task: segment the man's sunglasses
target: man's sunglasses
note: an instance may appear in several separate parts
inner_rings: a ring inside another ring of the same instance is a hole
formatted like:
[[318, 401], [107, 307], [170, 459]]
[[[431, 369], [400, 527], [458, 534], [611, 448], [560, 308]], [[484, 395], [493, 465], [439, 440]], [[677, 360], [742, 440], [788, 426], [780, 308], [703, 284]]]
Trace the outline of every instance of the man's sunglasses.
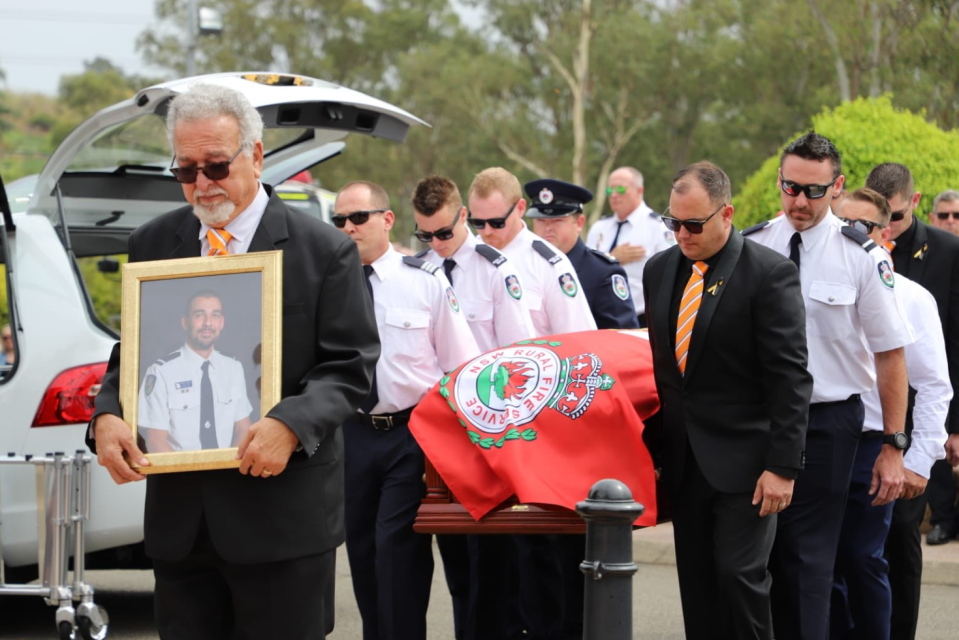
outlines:
[[886, 227], [879, 223], [866, 220], [856, 220], [840, 217], [840, 220], [844, 221], [850, 226], [866, 234], [871, 234], [876, 228], [881, 229]]
[[627, 187], [622, 185], [614, 187], [606, 187], [606, 195], [611, 196], [615, 190], [615, 192], [620, 195], [624, 195], [627, 191]]
[[467, 221], [471, 227], [477, 230], [482, 230], [488, 223], [492, 229], [503, 229], [505, 226], [508, 219], [519, 201], [518, 199], [510, 208], [504, 216], [498, 218], [482, 219], [473, 218], [470, 212], [468, 212]]
[[385, 213], [388, 209], [378, 209], [376, 210], [365, 210], [355, 211], [348, 214], [338, 214], [331, 216], [331, 220], [334, 226], [341, 229], [345, 227], [347, 219], [355, 226], [365, 224], [369, 219], [370, 215], [375, 214], [380, 214]]
[[839, 176], [835, 177], [832, 182], [823, 185], [809, 184], [805, 185], [787, 180], [780, 175], [781, 189], [786, 194], [793, 197], [798, 197], [802, 192], [810, 200], [819, 199], [825, 196], [828, 189], [835, 184]]
[[457, 211], [452, 224], [447, 227], [442, 228], [432, 232], [419, 230], [414, 231], [415, 238], [428, 245], [434, 238], [441, 241], [445, 241], [449, 240], [453, 237], [455, 228], [460, 218], [461, 211]]
[[703, 233], [704, 225], [721, 210], [727, 205], [723, 204], [706, 218], [702, 220], [681, 220], [667, 215], [669, 211], [668, 207], [661, 220], [670, 231], [678, 233], [683, 226], [692, 234], [697, 235]]
[[934, 214], [939, 220], [943, 221], [948, 220], [951, 214], [953, 220], [959, 221], [959, 212], [937, 212]]
[[[202, 167], [175, 167], [171, 165], [170, 171], [178, 182], [186, 184], [195, 184], [201, 171], [210, 181], [220, 181], [229, 177], [230, 173], [230, 166], [243, 150], [243, 146], [231, 157], [229, 161], [210, 163]], [[176, 160], [174, 157], [174, 164]]]
[[908, 209], [909, 208], [897, 211], [891, 213], [891, 221], [894, 222], [902, 221]]

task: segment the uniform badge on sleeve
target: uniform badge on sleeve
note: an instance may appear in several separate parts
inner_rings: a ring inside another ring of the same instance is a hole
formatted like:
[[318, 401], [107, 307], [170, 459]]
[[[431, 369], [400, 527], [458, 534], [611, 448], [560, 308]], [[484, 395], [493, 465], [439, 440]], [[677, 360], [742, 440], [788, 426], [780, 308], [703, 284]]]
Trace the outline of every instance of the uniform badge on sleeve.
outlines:
[[510, 275], [505, 278], [505, 282], [508, 293], [514, 299], [519, 301], [522, 297], [522, 289], [517, 275]]
[[155, 388], [156, 376], [151, 374], [146, 377], [144, 385], [144, 389], [145, 395], [149, 396]]
[[629, 296], [629, 289], [626, 280], [622, 275], [614, 274], [612, 277], [612, 287], [615, 295], [623, 300], [627, 300]]
[[446, 296], [450, 307], [454, 312], [459, 313], [460, 309], [460, 306], [453, 290], [452, 287], [446, 287]]
[[892, 269], [888, 261], [883, 259], [878, 265], [878, 269], [881, 281], [886, 286], [890, 288], [894, 288], [894, 277]]
[[578, 287], [573, 277], [570, 273], [564, 273], [559, 278], [559, 282], [563, 293], [570, 297], [575, 297], [578, 292]]

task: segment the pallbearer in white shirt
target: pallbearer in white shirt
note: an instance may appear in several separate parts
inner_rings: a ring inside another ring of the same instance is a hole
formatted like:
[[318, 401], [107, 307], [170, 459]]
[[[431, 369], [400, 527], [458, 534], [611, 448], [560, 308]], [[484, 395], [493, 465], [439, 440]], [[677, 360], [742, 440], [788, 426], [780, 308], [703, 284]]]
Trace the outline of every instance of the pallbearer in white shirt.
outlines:
[[[865, 418], [862, 437], [857, 450], [843, 521], [836, 563], [832, 603], [830, 639], [861, 638], [884, 640], [889, 639], [892, 602], [888, 564], [883, 557], [883, 548], [891, 523], [894, 503], [874, 505], [873, 467], [883, 449], [899, 451], [908, 448], [904, 456], [905, 486], [901, 499], [913, 499], [923, 493], [934, 461], [945, 457], [946, 421], [953, 392], [949, 379], [944, 337], [935, 300], [923, 287], [897, 273], [895, 277], [895, 293], [915, 335], [915, 342], [904, 347], [909, 385], [916, 393], [911, 419], [911, 434], [884, 435], [882, 408], [877, 387], [864, 396]], [[860, 189], [846, 196], [838, 217], [882, 247], [890, 237], [891, 207], [882, 195], [870, 189]]]
[[[780, 515], [769, 567], [773, 580], [771, 591], [774, 630], [777, 640], [821, 640], [828, 637], [830, 593], [843, 513], [854, 460], [863, 427], [862, 396], [877, 385], [883, 409], [884, 430], [888, 435], [904, 431], [908, 389], [903, 347], [912, 342], [911, 332], [894, 294], [895, 281], [888, 256], [871, 241], [836, 218], [829, 209], [833, 198], [844, 183], [839, 152], [829, 140], [811, 131], [787, 146], [781, 157], [778, 183], [785, 215], [743, 231], [743, 235], [790, 258], [798, 266], [806, 312], [809, 370], [814, 380], [806, 440], [804, 469], [797, 479], [792, 503]], [[901, 451], [884, 450], [874, 463], [879, 487], [875, 497], [876, 504], [892, 502], [901, 494], [904, 480]]]
[[520, 277], [537, 336], [597, 329], [574, 267], [567, 257], [555, 247], [538, 237], [529, 230], [523, 220], [527, 205], [518, 179], [503, 168], [489, 168], [478, 174], [471, 185], [468, 196], [468, 222], [478, 233], [483, 242], [499, 250], [514, 264]]
[[346, 540], [355, 596], [363, 620], [363, 640], [426, 640], [426, 618], [433, 567], [430, 536], [414, 533], [412, 528], [418, 506], [425, 493], [423, 453], [407, 428], [410, 412], [442, 375], [481, 353], [443, 270], [418, 258], [401, 256], [390, 244], [389, 233], [395, 218], [384, 190], [371, 182], [352, 182], [339, 191], [331, 220], [357, 243], [372, 300], [382, 348], [369, 398], [353, 419], [344, 423], [346, 492]]
[[675, 242], [673, 234], [663, 226], [660, 215], [644, 202], [644, 181], [642, 173], [632, 167], [621, 167], [610, 173], [606, 193], [614, 215], [597, 220], [590, 229], [586, 241], [587, 247], [605, 252], [614, 256], [627, 273], [632, 300], [637, 312], [640, 326], [646, 327], [642, 277], [646, 263], [652, 256], [671, 247]]
[[[429, 175], [417, 184], [411, 197], [417, 226], [416, 237], [430, 248], [416, 256], [443, 269], [452, 283], [466, 319], [481, 350], [485, 351], [536, 336], [526, 302], [524, 283], [510, 260], [493, 247], [477, 241], [467, 228], [467, 211], [458, 188], [449, 178]], [[510, 606], [509, 591], [505, 587], [509, 579], [509, 537], [500, 535], [449, 535], [437, 535], [448, 586], [453, 600], [454, 636], [457, 640], [478, 640], [510, 637], [507, 612]]]

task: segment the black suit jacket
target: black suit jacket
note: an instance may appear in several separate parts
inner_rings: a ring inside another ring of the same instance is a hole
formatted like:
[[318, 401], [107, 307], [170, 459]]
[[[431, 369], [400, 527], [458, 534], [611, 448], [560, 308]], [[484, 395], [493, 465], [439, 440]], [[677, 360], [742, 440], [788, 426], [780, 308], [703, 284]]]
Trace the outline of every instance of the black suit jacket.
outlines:
[[[894, 265], [896, 271], [927, 289], [935, 298], [944, 333], [950, 380], [954, 388], [959, 389], [959, 318], [959, 238], [950, 233], [928, 225], [915, 218], [913, 235], [909, 246], [897, 246], [893, 253], [897, 258]], [[959, 392], [951, 400], [946, 426], [949, 434], [959, 434]], [[906, 422], [911, 428], [911, 418]], [[904, 259], [899, 256], [904, 251]], [[914, 392], [909, 397], [914, 398]]]
[[[283, 250], [283, 303], [282, 400], [267, 414], [287, 424], [297, 436], [304, 450], [294, 453], [284, 474], [266, 479], [242, 475], [236, 470], [162, 474], [148, 476], [144, 530], [147, 555], [172, 562], [183, 558], [192, 547], [202, 516], [206, 519], [213, 545], [222, 557], [234, 563], [256, 563], [296, 558], [332, 550], [344, 540], [343, 517], [344, 486], [342, 422], [356, 411], [368, 393], [379, 350], [378, 334], [355, 243], [341, 232], [304, 213], [291, 210], [272, 192], [266, 211], [254, 235], [249, 252]], [[130, 262], [200, 256], [200, 223], [188, 206], [156, 218], [135, 231], [129, 239]], [[119, 400], [119, 343], [114, 347], [93, 416], [106, 413], [123, 416]], [[95, 442], [87, 441], [95, 453]]]
[[733, 228], [719, 262], [707, 272], [702, 301], [691, 337], [685, 376], [680, 374], [674, 355], [675, 326], [670, 322], [670, 304], [683, 255], [677, 245], [652, 257], [645, 268], [643, 280], [656, 383], [662, 406], [662, 459], [664, 479], [671, 492], [679, 492], [688, 444], [710, 486], [725, 493], [751, 492], [764, 469], [789, 477], [797, 477], [801, 467], [813, 380], [807, 368], [806, 322], [798, 271], [792, 262], [775, 252], [744, 238]]
[[[586, 247], [581, 238], [576, 243], [567, 255], [576, 271], [593, 316], [599, 329], [619, 329], [640, 328], [634, 305], [629, 293], [628, 280], [625, 271], [615, 258], [601, 252]], [[620, 275], [625, 286], [626, 300], [616, 294], [613, 280], [614, 275]]]

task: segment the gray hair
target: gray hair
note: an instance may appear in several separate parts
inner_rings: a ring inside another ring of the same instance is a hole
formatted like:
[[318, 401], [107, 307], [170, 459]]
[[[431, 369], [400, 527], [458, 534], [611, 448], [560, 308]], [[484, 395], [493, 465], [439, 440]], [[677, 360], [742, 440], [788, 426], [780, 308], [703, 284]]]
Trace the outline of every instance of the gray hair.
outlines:
[[630, 174], [634, 187], [640, 188], [644, 188], [644, 178], [642, 173], [638, 169], [627, 166], [616, 168], [612, 173], [624, 171]]
[[939, 202], [948, 202], [959, 201], [959, 191], [955, 190], [945, 190], [937, 195], [934, 199], [933, 204], [933, 212], [936, 212]]
[[173, 99], [169, 107], [166, 120], [168, 142], [175, 154], [174, 141], [174, 129], [179, 122], [191, 122], [223, 116], [232, 116], [239, 124], [241, 148], [249, 154], [252, 150], [256, 141], [262, 140], [263, 128], [263, 120], [259, 113], [242, 93], [223, 86], [211, 84], [195, 84], [186, 92]]

